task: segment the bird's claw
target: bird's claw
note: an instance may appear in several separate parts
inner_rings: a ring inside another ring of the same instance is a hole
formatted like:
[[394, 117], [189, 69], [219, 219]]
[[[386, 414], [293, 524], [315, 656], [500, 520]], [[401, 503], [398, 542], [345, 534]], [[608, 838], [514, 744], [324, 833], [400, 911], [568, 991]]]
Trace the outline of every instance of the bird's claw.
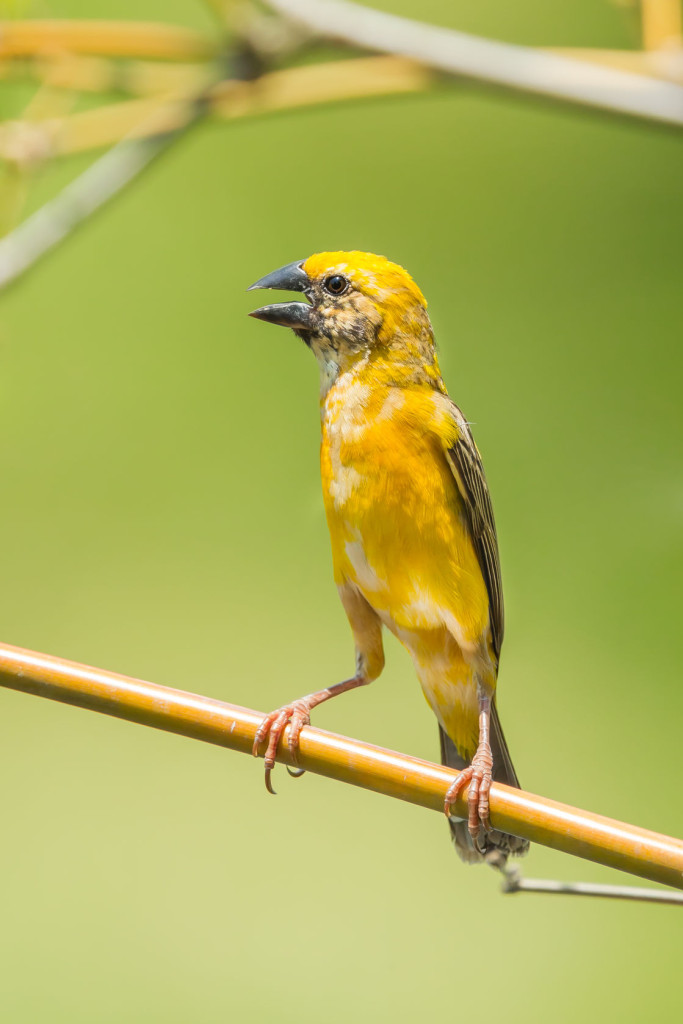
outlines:
[[310, 707], [306, 698], [302, 698], [280, 708], [265, 716], [256, 733], [252, 750], [253, 756], [259, 756], [261, 745], [268, 739], [265, 757], [265, 784], [269, 793], [275, 795], [271, 780], [272, 771], [274, 767], [278, 744], [288, 724], [287, 745], [291, 759], [294, 764], [294, 770], [287, 766], [290, 775], [297, 778], [305, 772], [297, 767], [300, 735], [303, 728], [310, 723]]
[[452, 808], [465, 786], [469, 785], [468, 798], [468, 830], [477, 846], [481, 828], [486, 832], [492, 831], [489, 813], [489, 797], [492, 780], [493, 759], [489, 745], [479, 747], [470, 765], [461, 771], [448, 790], [444, 802], [444, 811], [447, 817], [451, 816]]

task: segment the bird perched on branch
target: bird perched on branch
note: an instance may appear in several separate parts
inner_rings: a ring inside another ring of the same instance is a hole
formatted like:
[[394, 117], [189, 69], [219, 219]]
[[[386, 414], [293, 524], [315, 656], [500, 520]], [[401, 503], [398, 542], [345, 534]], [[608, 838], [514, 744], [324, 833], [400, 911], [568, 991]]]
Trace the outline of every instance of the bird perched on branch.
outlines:
[[[527, 850], [526, 841], [490, 828], [489, 793], [492, 780], [519, 787], [497, 713], [495, 692], [503, 629], [503, 603], [497, 539], [490, 497], [481, 460], [465, 418], [449, 397], [441, 376], [425, 299], [407, 271], [383, 257], [361, 252], [325, 252], [280, 268], [250, 287], [302, 292], [307, 301], [281, 302], [255, 310], [251, 317], [291, 328], [315, 354], [320, 367], [321, 467], [325, 508], [331, 537], [335, 579], [355, 640], [356, 668], [352, 678], [299, 699], [267, 715], [257, 732], [254, 754], [265, 744], [266, 784], [269, 790], [278, 742], [289, 724], [287, 743], [295, 764], [301, 729], [310, 722], [310, 709], [334, 696], [376, 680], [384, 665], [382, 627], [387, 627], [409, 651], [425, 695], [439, 722], [442, 763], [461, 771], [444, 798], [457, 851], [466, 861], [497, 860]], [[468, 821], [450, 816], [456, 799], [468, 785]]]

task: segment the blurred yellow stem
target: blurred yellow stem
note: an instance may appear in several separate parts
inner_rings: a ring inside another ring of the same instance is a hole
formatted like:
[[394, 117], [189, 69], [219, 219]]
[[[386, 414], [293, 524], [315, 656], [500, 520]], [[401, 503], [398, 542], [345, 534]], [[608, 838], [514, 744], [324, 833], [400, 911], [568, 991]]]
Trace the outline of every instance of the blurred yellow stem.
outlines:
[[[0, 644], [0, 685], [222, 746], [249, 754], [263, 715], [255, 711], [50, 656]], [[496, 783], [491, 789], [491, 818], [494, 826], [540, 844], [683, 890], [683, 842]], [[300, 765], [307, 770], [443, 813], [444, 794], [457, 775], [450, 769], [309, 726], [301, 732]], [[280, 745], [278, 760], [290, 764], [285, 735]], [[460, 799], [456, 810], [466, 817], [466, 804]]]
[[188, 29], [160, 23], [106, 21], [102, 20], [13, 20], [0, 22], [0, 58], [68, 52], [135, 57], [149, 57], [172, 60], [193, 60], [214, 55], [218, 45], [210, 36]]
[[[373, 57], [335, 61], [265, 74], [254, 82], [222, 81], [211, 90], [209, 104], [214, 114], [227, 120], [296, 108], [352, 99], [425, 91], [435, 80], [436, 75], [409, 60], [391, 57]], [[181, 125], [185, 116], [184, 88], [157, 97], [126, 101], [44, 123], [53, 155], [63, 155], [111, 145], [126, 137], [144, 137], [173, 130]], [[0, 125], [0, 157], [5, 156], [5, 136]]]
[[204, 78], [208, 78], [211, 68], [209, 62], [162, 62], [139, 60], [119, 60], [112, 58], [77, 55], [65, 52], [37, 57], [0, 61], [0, 79], [36, 79], [53, 88], [85, 92], [124, 92], [136, 95], [146, 96], [178, 90], [192, 90]]
[[[76, 55], [65, 51], [47, 55], [0, 61], [0, 79], [37, 79], [53, 88], [87, 92], [108, 92], [117, 91], [146, 97], [183, 90], [193, 90], [210, 72], [209, 62], [165, 62]], [[683, 61], [676, 51], [667, 50], [651, 52], [586, 48], [551, 47], [545, 51], [595, 64], [671, 81], [683, 82]], [[388, 57], [375, 57], [362, 60], [359, 72], [370, 83], [371, 95], [376, 92], [378, 81], [389, 74]], [[412, 72], [418, 65], [408, 61]], [[327, 68], [329, 64], [319, 64], [317, 68]], [[433, 77], [425, 84], [425, 88], [434, 81]], [[355, 68], [359, 62], [349, 61]], [[366, 95], [359, 90], [359, 97]], [[362, 90], [362, 81], [357, 87]]]
[[682, 23], [681, 0], [641, 0], [641, 13], [643, 44], [644, 49], [648, 51], [671, 47], [682, 47]]

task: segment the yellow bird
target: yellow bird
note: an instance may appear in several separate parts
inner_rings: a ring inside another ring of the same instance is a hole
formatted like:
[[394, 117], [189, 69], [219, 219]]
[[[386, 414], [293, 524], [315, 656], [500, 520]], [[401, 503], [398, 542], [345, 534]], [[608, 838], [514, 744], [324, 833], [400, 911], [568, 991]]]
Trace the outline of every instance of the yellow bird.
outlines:
[[[272, 793], [270, 777], [279, 740], [289, 723], [288, 745], [295, 764], [301, 729], [310, 722], [310, 710], [333, 696], [376, 680], [384, 666], [382, 630], [386, 626], [410, 653], [424, 693], [439, 722], [442, 763], [461, 771], [446, 795], [445, 806], [457, 850], [466, 861], [495, 860], [528, 849], [526, 841], [490, 828], [489, 793], [492, 779], [519, 787], [497, 713], [495, 692], [503, 629], [503, 601], [497, 540], [490, 497], [481, 461], [466, 420], [448, 395], [441, 376], [424, 296], [406, 270], [381, 256], [355, 251], [320, 253], [278, 269], [250, 287], [302, 292], [308, 301], [271, 304], [249, 314], [263, 321], [292, 328], [313, 352], [320, 367], [321, 467], [324, 502], [331, 539], [335, 581], [355, 639], [356, 671], [350, 679], [297, 700], [267, 715], [257, 732], [254, 754], [265, 744], [266, 785]], [[468, 821], [450, 816], [456, 797], [468, 785]]]

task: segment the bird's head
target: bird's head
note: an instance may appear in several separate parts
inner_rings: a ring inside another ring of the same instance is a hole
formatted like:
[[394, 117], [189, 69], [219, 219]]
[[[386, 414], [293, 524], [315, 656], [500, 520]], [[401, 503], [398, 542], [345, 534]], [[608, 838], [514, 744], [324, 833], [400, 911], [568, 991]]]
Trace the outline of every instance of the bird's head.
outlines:
[[440, 378], [424, 296], [409, 274], [400, 266], [379, 255], [353, 251], [349, 252], [324, 252], [287, 265], [260, 279], [250, 289], [272, 289], [301, 292], [308, 301], [283, 302], [261, 307], [249, 314], [258, 319], [292, 328], [316, 354], [326, 377], [331, 378], [361, 361], [367, 363], [380, 361], [385, 364], [433, 367], [431, 375]]

